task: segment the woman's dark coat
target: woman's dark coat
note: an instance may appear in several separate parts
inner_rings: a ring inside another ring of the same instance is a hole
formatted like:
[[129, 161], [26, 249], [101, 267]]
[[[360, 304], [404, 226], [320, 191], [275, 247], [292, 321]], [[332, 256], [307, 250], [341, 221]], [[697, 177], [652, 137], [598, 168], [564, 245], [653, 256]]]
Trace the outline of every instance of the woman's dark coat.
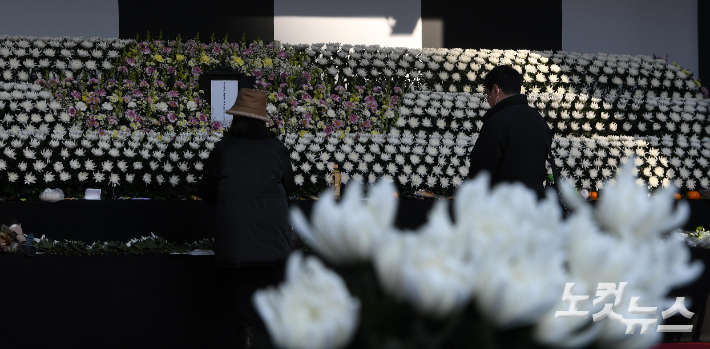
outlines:
[[545, 197], [543, 183], [547, 175], [545, 163], [551, 146], [552, 138], [552, 132], [543, 117], [534, 109], [529, 106], [525, 95], [520, 94], [508, 97], [500, 101], [483, 116], [483, 126], [470, 156], [469, 178], [473, 178], [481, 172], [486, 170], [491, 176], [491, 186], [503, 182], [520, 182], [536, 192], [539, 198]]
[[293, 173], [287, 148], [277, 138], [250, 139], [252, 138], [226, 136], [216, 145], [206, 163], [200, 190], [204, 200], [215, 206], [215, 251], [217, 267], [224, 268], [252, 265], [276, 264], [284, 262], [291, 250], [291, 228], [289, 217], [287, 198], [291, 195], [294, 185]]

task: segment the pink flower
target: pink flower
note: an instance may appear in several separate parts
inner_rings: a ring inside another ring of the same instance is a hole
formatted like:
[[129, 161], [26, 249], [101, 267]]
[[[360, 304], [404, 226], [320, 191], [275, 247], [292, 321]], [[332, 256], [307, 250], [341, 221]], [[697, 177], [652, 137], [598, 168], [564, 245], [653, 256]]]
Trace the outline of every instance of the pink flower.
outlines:
[[121, 67], [118, 67], [118, 71], [124, 73], [128, 74], [128, 70], [127, 67], [123, 66], [119, 66]]
[[152, 51], [149, 50], [151, 49], [147, 47], [143, 47], [141, 50], [142, 53], [144, 54], [148, 54]]
[[73, 106], [69, 106], [68, 110], [68, 114], [72, 117], [74, 117], [77, 113], [77, 109]]
[[211, 123], [213, 124], [211, 125], [213, 130], [218, 130], [222, 128], [222, 123], [219, 121], [215, 121]]
[[107, 94], [107, 92], [103, 89], [97, 89], [96, 92], [97, 95], [100, 96], [106, 96]]
[[324, 132], [327, 134], [325, 135], [330, 135], [332, 132], [332, 128], [330, 127], [326, 127], [324, 130]]
[[261, 78], [262, 74], [261, 70], [257, 70], [259, 69], [255, 70], [252, 74], [254, 76], [258, 79]]
[[79, 91], [75, 90], [71, 92], [70, 95], [76, 99], [79, 99], [81, 97], [81, 93]]
[[174, 75], [176, 72], [176, 68], [175, 68], [171, 66], [167, 68], [167, 72]]
[[284, 51], [279, 51], [278, 50], [277, 55], [279, 58], [283, 58], [287, 57], [287, 53]]
[[163, 47], [163, 49], [164, 53], [168, 53], [167, 54], [171, 53], [172, 49], [171, 47], [167, 46]]
[[351, 114], [349, 117], [350, 124], [351, 123], [356, 123], [358, 121], [358, 117], [354, 114]]
[[206, 115], [201, 113], [199, 117], [199, 120], [202, 122], [207, 122], [208, 120], [207, 116]]
[[127, 118], [131, 120], [134, 120], [139, 115], [133, 110], [130, 109], [125, 112], [126, 119]]
[[130, 57], [129, 56], [126, 60], [126, 63], [131, 66], [134, 66], [135, 64], [135, 59], [134, 59]]
[[125, 103], [129, 103], [131, 100], [132, 99], [131, 96], [127, 95], [126, 95], [122, 97], [123, 102]]
[[141, 97], [143, 94], [141, 90], [138, 89], [134, 89], [132, 93], [134, 97]]
[[171, 112], [171, 113], [168, 114], [168, 120], [172, 123], [173, 123], [177, 120], [177, 116], [176, 114]]
[[276, 94], [278, 95], [276, 95], [279, 101], [282, 101], [286, 96], [286, 95], [280, 92], [278, 93]]
[[330, 99], [336, 102], [339, 101], [340, 96], [336, 94], [331, 94]]
[[148, 66], [145, 70], [145, 71], [147, 75], [151, 75], [155, 72], [155, 68], [151, 66]]
[[194, 66], [196, 67], [193, 67], [191, 71], [193, 75], [198, 75], [202, 74], [202, 69], [201, 71], [200, 67]]
[[149, 87], [149, 83], [147, 81], [143, 80], [142, 80], [139, 85], [141, 87]]

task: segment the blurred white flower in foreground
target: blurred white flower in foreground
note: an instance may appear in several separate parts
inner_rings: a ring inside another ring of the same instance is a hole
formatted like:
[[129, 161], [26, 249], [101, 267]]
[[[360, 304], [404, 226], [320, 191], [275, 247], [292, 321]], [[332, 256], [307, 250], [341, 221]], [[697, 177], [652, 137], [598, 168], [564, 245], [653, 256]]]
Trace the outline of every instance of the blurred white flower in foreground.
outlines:
[[[550, 290], [562, 290], [566, 280], [564, 242], [566, 238], [561, 219], [561, 212], [554, 193], [550, 191], [545, 199], [538, 203], [535, 193], [520, 184], [502, 184], [489, 191], [489, 175], [482, 175], [468, 182], [458, 191], [455, 206], [455, 213], [460, 234], [469, 236], [467, 240], [481, 252], [477, 269], [478, 281], [473, 291], [479, 309], [489, 319], [500, 327], [505, 328], [533, 324], [558, 302], [559, 295]], [[520, 295], [525, 295], [525, 301], [520, 300]]]
[[291, 216], [294, 227], [315, 249], [330, 261], [336, 263], [345, 263], [369, 261], [376, 237], [393, 225], [397, 209], [397, 198], [392, 194], [396, 191], [392, 184], [382, 181], [371, 188], [370, 196], [363, 201], [361, 184], [354, 182], [349, 185], [340, 204], [336, 203], [334, 195], [330, 190], [323, 193], [313, 206], [312, 219], [312, 227], [299, 208], [292, 209]]
[[476, 280], [476, 255], [469, 245], [459, 238], [449, 217], [447, 201], [438, 201], [430, 213], [428, 223], [415, 234], [390, 232], [379, 239], [375, 250], [374, 263], [380, 282], [386, 290], [401, 299], [405, 299], [421, 313], [438, 318], [442, 318], [462, 308], [468, 304], [472, 296], [471, 292]]
[[281, 348], [298, 349], [302, 348], [315, 349], [340, 348], [346, 346], [352, 338], [358, 326], [360, 302], [349, 294], [346, 284], [335, 272], [329, 270], [315, 257], [304, 257], [298, 252], [291, 255], [287, 263], [286, 272], [286, 280], [277, 288], [256, 291], [253, 300], [256, 308], [264, 322], [274, 344]]
[[[626, 318], [647, 317], [627, 313], [630, 297], [640, 297], [642, 306], [655, 306], [660, 308], [656, 315], [661, 323], [660, 313], [669, 302], [665, 298], [672, 288], [681, 286], [697, 278], [704, 268], [701, 261], [690, 263], [690, 254], [687, 246], [675, 234], [662, 241], [661, 235], [682, 225], [688, 215], [687, 202], [680, 202], [677, 208], [673, 209], [675, 188], [656, 191], [654, 197], [649, 198], [645, 188], [636, 184], [632, 172], [631, 160], [617, 175], [616, 183], [608, 185], [605, 197], [594, 210], [588, 203], [581, 200], [569, 185], [562, 186], [566, 204], [574, 209], [574, 214], [566, 221], [569, 237], [566, 248], [567, 258], [568, 282], [575, 282], [574, 294], [595, 296], [597, 284], [604, 282], [629, 282], [620, 305], [615, 310]], [[583, 310], [590, 310], [590, 317], [583, 319], [554, 319], [555, 310], [569, 310], [569, 303], [560, 302], [537, 326], [535, 336], [540, 342], [563, 347], [585, 346], [595, 341], [605, 348], [646, 348], [660, 341], [662, 335], [654, 331], [644, 335], [625, 335], [625, 326], [609, 319], [592, 323], [591, 315], [603, 309], [603, 303], [593, 308], [590, 297], [589, 303]]]

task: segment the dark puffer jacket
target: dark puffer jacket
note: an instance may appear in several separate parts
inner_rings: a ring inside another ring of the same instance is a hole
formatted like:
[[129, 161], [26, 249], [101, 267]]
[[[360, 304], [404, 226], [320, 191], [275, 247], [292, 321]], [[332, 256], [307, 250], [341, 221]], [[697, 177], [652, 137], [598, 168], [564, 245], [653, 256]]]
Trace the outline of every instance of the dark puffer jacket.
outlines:
[[469, 178], [473, 178], [481, 172], [486, 171], [491, 174], [491, 186], [503, 182], [520, 182], [536, 192], [539, 198], [545, 197], [543, 183], [547, 174], [545, 164], [546, 159], [551, 147], [552, 133], [544, 118], [534, 109], [529, 106], [525, 95], [520, 94], [508, 97], [500, 101], [483, 116], [483, 126], [470, 156]]
[[205, 201], [215, 206], [215, 251], [217, 267], [226, 268], [250, 265], [261, 265], [283, 263], [290, 252], [292, 234], [290, 225], [287, 199], [293, 191], [294, 185], [293, 173], [287, 148], [276, 138], [253, 139], [244, 137], [234, 137], [228, 136], [216, 144], [205, 165], [201, 187], [201, 194]]

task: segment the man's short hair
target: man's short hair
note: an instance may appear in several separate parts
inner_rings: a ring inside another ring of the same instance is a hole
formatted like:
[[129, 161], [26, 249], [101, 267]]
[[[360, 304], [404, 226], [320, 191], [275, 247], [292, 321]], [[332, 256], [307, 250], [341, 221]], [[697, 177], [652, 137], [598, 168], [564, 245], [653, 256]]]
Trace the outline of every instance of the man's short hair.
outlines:
[[486, 90], [490, 90], [495, 84], [507, 95], [515, 95], [521, 93], [522, 77], [514, 68], [506, 65], [501, 65], [493, 68], [484, 78], [484, 85]]

